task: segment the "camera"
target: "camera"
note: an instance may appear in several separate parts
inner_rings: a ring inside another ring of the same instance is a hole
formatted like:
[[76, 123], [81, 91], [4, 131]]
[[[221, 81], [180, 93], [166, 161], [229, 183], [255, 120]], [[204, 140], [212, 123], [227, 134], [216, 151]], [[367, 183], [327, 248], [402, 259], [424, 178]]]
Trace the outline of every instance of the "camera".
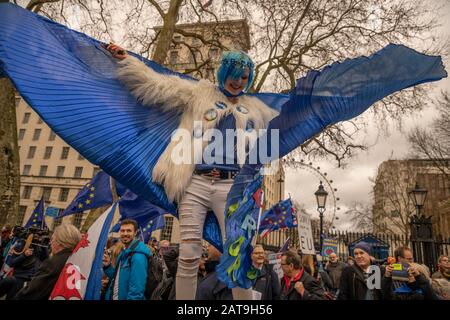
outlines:
[[393, 280], [402, 281], [408, 281], [408, 272], [409, 264], [405, 263], [395, 263], [393, 264], [392, 265], [393, 269], [392, 274], [392, 278]]
[[49, 247], [50, 241], [50, 231], [47, 229], [34, 228], [34, 227], [27, 228], [20, 226], [15, 226], [12, 232], [12, 236], [21, 239], [25, 241], [32, 235], [31, 247], [35, 246], [42, 247]]

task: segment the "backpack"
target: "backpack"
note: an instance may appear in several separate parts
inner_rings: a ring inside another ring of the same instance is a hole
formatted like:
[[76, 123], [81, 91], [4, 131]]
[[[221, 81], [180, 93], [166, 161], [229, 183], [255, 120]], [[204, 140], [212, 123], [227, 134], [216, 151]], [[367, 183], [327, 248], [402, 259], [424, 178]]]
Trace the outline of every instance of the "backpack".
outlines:
[[153, 292], [150, 298], [150, 300], [170, 300], [174, 299], [172, 291], [174, 287], [174, 278], [171, 276], [166, 273], [168, 272], [164, 272], [162, 276], [162, 279], [157, 286]]
[[[155, 255], [150, 256], [152, 257], [148, 257], [147, 278], [145, 287], [145, 291], [144, 295], [147, 300], [151, 299], [155, 290], [162, 281], [163, 279], [163, 268], [161, 259]], [[130, 253], [128, 258], [130, 259], [130, 266], [133, 259], [131, 259], [135, 252], [134, 250], [140, 242], [136, 241], [130, 248]]]

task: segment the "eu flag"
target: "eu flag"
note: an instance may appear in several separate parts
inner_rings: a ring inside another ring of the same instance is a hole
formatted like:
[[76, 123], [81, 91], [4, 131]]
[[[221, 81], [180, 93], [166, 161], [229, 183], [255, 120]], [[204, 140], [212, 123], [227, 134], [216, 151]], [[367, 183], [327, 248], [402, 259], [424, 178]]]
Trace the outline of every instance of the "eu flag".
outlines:
[[263, 236], [272, 231], [285, 228], [290, 228], [295, 227], [295, 221], [294, 210], [292, 205], [291, 198], [284, 200], [275, 205], [267, 211], [262, 214], [259, 230], [259, 233]]
[[104, 171], [99, 171], [90, 182], [85, 185], [70, 204], [58, 217], [61, 217], [80, 212], [87, 210], [93, 209], [107, 205], [112, 204], [113, 200], [110, 184], [110, 177]]
[[140, 227], [140, 236], [141, 236], [144, 243], [147, 243], [149, 240], [153, 231], [160, 229], [163, 229], [165, 226], [165, 220], [164, 215], [160, 215], [158, 216], [153, 218], [149, 220], [147, 224], [143, 227]]
[[146, 217], [154, 217], [159, 215], [163, 215], [167, 212], [165, 210], [155, 205], [143, 198], [137, 195], [129, 190], [127, 190], [122, 196], [119, 201], [119, 209], [121, 217], [121, 220], [126, 219], [142, 220], [146, 220]]
[[33, 227], [42, 229], [47, 228], [44, 217], [44, 198], [42, 197], [39, 202], [35, 209], [34, 209], [32, 214], [28, 221], [25, 225], [24, 227], [27, 228]]

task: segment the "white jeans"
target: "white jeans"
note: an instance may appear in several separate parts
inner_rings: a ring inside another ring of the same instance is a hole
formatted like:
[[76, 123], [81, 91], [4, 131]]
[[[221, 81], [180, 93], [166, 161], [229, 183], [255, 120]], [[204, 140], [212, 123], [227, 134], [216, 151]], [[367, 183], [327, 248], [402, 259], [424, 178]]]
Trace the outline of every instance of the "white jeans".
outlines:
[[[176, 280], [176, 300], [194, 300], [197, 287], [197, 276], [199, 264], [202, 252], [202, 244], [203, 228], [206, 215], [209, 210], [213, 210], [219, 223], [223, 241], [225, 241], [225, 224], [224, 213], [227, 195], [233, 183], [233, 179], [225, 179], [221, 180], [198, 175], [193, 175], [190, 185], [186, 189], [185, 193], [179, 205], [180, 243], [180, 250]], [[233, 288], [233, 298], [236, 300], [247, 299], [251, 299], [251, 289]]]

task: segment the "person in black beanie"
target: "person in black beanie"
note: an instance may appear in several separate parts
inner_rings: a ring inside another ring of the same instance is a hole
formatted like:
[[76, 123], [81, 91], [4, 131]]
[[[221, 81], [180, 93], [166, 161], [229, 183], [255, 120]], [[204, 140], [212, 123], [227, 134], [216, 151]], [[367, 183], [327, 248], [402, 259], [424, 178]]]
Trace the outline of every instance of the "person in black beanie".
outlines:
[[359, 242], [353, 249], [355, 260], [355, 265], [345, 267], [341, 275], [339, 292], [338, 296], [338, 300], [381, 300], [382, 296], [381, 289], [372, 289], [367, 286], [367, 280], [370, 275], [369, 268], [372, 264], [371, 255], [371, 249], [370, 245], [364, 242]]

